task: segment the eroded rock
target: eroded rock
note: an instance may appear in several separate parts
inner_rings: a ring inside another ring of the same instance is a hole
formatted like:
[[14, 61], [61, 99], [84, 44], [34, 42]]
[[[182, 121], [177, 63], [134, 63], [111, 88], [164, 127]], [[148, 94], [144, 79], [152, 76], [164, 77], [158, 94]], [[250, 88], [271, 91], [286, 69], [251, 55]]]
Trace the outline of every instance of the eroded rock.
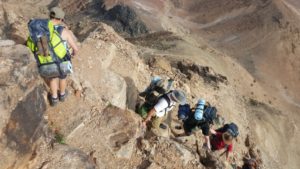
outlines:
[[95, 150], [94, 156], [97, 160], [99, 159], [108, 166], [117, 166], [117, 164], [126, 163], [128, 164], [135, 150], [136, 146], [136, 140], [139, 136], [139, 124], [137, 120], [138, 119], [134, 112], [130, 112], [119, 108], [114, 106], [107, 106], [103, 111], [98, 113], [92, 120], [83, 125], [67, 137], [67, 141], [70, 145], [78, 147], [87, 152], [91, 150]]
[[23, 160], [25, 161], [31, 153], [35, 142], [44, 135], [44, 127], [46, 124], [44, 118], [44, 113], [46, 109], [46, 105], [43, 94], [44, 88], [41, 80], [38, 76], [35, 63], [32, 56], [26, 47], [17, 44], [16, 46], [0, 47], [0, 54], [1, 60], [0, 73], [1, 77], [0, 84], [0, 93], [1, 97], [0, 102], [1, 114], [0, 127], [1, 131], [0, 136], [0, 166], [6, 168], [14, 165], [16, 167], [22, 164]]
[[214, 71], [211, 67], [196, 65], [198, 64], [188, 62], [186, 61], [180, 61], [178, 62], [177, 62], [175, 67], [177, 67], [182, 73], [186, 75], [188, 79], [191, 79], [195, 74], [203, 78], [204, 82], [205, 82], [212, 85], [216, 87], [218, 87], [220, 83], [228, 84], [228, 82], [227, 77], [224, 76], [215, 72]]

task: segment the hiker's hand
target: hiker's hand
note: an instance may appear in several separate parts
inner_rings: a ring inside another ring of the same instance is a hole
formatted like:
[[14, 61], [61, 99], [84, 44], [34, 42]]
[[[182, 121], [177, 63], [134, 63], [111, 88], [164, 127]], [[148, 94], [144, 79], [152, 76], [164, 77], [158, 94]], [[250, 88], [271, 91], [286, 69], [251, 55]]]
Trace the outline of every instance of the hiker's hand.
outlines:
[[208, 151], [209, 150], [211, 150], [211, 145], [209, 143], [207, 146]]
[[72, 50], [72, 55], [71, 53], [72, 57], [76, 56], [78, 52], [76, 50]]
[[209, 144], [205, 143], [203, 144], [203, 148], [209, 151], [211, 150], [211, 146]]
[[143, 120], [142, 123], [142, 128], [146, 128], [147, 126], [147, 121]]

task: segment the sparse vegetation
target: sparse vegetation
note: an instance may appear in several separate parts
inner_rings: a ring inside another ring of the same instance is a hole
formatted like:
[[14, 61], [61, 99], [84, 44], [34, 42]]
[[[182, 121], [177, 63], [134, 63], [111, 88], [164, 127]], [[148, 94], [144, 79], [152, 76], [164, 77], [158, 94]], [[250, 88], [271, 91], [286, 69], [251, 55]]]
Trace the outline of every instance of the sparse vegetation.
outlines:
[[66, 144], [66, 142], [63, 134], [61, 134], [57, 129], [55, 132], [55, 141], [60, 144]]

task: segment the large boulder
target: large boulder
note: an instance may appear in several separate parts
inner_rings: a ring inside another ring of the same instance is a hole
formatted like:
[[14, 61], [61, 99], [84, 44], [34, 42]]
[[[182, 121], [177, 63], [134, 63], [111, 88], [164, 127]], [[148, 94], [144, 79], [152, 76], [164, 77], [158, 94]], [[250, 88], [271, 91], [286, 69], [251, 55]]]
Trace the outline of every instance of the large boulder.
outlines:
[[91, 156], [88, 155], [78, 149], [70, 147], [71, 146], [66, 145], [56, 144], [53, 149], [43, 149], [44, 152], [37, 152], [40, 156], [36, 156], [34, 160], [30, 160], [32, 161], [32, 163], [29, 168], [57, 169], [55, 168], [64, 169], [95, 169], [96, 167], [94, 162]]
[[93, 152], [94, 156], [97, 160], [97, 163], [100, 168], [113, 168], [119, 166], [129, 165], [135, 151], [136, 140], [141, 134], [141, 132], [137, 116], [134, 112], [127, 111], [111, 105], [108, 105], [103, 111], [99, 111], [94, 114], [90, 121], [87, 121], [78, 126], [74, 131], [69, 134], [66, 138], [67, 143], [72, 146], [79, 147], [87, 153]]
[[43, 95], [44, 88], [37, 72], [36, 65], [32, 55], [31, 55], [26, 47], [20, 45], [12, 46], [7, 45], [4, 47], [0, 47], [0, 56], [1, 60], [0, 75], [1, 76], [0, 83], [0, 96], [1, 94], [0, 103], [1, 114], [0, 125], [0, 166], [5, 168], [20, 165], [27, 156], [27, 155], [31, 153], [35, 141], [42, 135], [45, 122], [43, 116], [46, 109], [46, 104]]

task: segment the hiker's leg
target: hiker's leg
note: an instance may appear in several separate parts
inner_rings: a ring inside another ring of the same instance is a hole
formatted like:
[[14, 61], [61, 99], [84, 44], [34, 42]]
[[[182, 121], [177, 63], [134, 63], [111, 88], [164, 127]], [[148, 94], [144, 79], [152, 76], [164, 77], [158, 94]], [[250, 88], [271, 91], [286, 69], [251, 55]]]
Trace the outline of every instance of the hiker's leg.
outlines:
[[184, 131], [186, 136], [188, 136], [192, 134], [192, 129], [193, 127], [186, 122], [184, 122], [183, 125]]
[[66, 76], [61, 76], [59, 79], [59, 90], [61, 95], [64, 95], [65, 93], [66, 88], [67, 84]]
[[49, 85], [51, 93], [52, 98], [57, 98], [58, 96], [57, 92], [58, 94], [59, 83], [58, 85], [59, 81], [59, 78], [53, 78], [49, 80]]
[[167, 120], [168, 116], [166, 115], [165, 114], [162, 118], [162, 119], [161, 123]]
[[65, 94], [66, 87], [67, 83], [66, 79], [61, 79], [60, 78], [59, 83], [60, 94]]
[[152, 120], [152, 127], [156, 129], [159, 129], [159, 127], [162, 121], [163, 121], [163, 117], [159, 117], [155, 116]]

